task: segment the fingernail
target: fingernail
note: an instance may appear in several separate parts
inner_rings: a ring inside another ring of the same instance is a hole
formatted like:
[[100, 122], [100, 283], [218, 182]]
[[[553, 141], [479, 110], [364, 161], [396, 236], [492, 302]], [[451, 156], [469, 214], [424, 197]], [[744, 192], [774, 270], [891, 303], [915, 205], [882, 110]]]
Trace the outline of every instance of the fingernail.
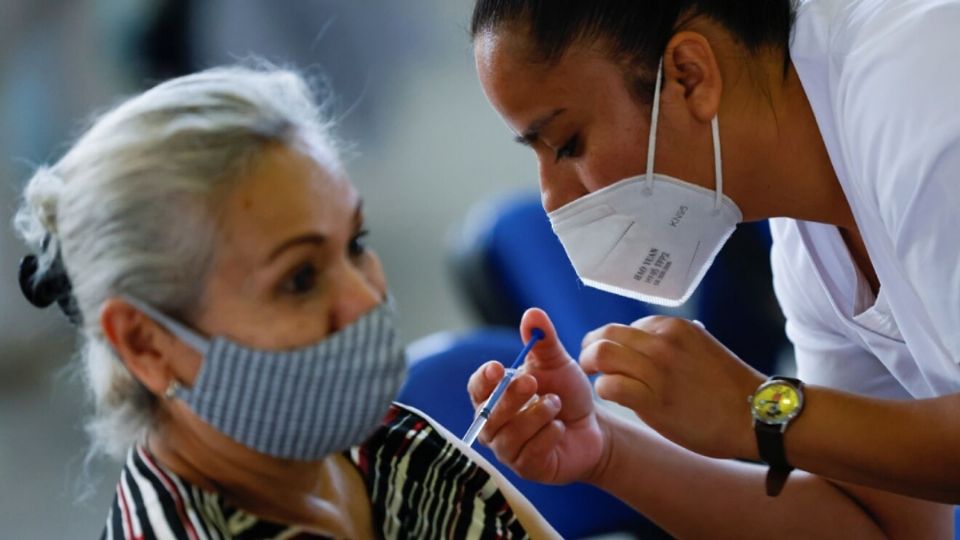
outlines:
[[544, 398], [544, 400], [548, 406], [555, 409], [560, 407], [560, 400], [558, 396], [554, 394], [547, 394]]
[[494, 369], [492, 365], [489, 365], [485, 367], [484, 372], [484, 376], [489, 380], [493, 380], [495, 377]]

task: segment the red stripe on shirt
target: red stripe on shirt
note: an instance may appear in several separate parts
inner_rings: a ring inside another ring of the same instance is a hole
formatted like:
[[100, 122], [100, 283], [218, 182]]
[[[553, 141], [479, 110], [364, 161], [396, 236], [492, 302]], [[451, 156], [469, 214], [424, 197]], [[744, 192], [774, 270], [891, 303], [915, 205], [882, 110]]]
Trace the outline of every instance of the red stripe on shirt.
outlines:
[[142, 535], [135, 535], [129, 510], [127, 503], [127, 499], [122, 480], [118, 484], [118, 496], [120, 500], [124, 524], [128, 532], [124, 535], [135, 540], [143, 540]]
[[185, 506], [180, 494], [171, 478], [153, 461], [152, 457], [140, 448], [136, 449], [143, 460], [155, 475], [159, 478], [174, 500], [177, 512], [191, 540], [199, 540], [191, 521], [186, 517]]

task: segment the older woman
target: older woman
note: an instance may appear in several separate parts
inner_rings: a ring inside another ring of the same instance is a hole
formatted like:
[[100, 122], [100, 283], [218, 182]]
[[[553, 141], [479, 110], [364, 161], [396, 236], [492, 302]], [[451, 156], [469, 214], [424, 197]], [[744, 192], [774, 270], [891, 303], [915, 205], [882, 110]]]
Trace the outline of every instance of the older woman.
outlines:
[[56, 302], [79, 327], [83, 338], [82, 360], [96, 411], [88, 426], [94, 451], [127, 458], [103, 535], [108, 538], [522, 537], [556, 535], [526, 500], [479, 456], [420, 413], [392, 402], [405, 374], [405, 358], [396, 340], [385, 279], [377, 256], [366, 247], [361, 200], [344, 173], [327, 126], [305, 83], [294, 73], [271, 69], [220, 68], [166, 82], [108, 111], [53, 167], [39, 169], [30, 181], [15, 224], [35, 253], [21, 262], [21, 285], [28, 300], [41, 307]]

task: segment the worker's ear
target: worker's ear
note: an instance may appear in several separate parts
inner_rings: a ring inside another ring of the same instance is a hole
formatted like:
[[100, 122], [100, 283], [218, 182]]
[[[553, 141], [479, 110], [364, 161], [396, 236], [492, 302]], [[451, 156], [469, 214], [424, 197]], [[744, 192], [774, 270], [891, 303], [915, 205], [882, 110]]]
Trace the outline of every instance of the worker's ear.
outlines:
[[681, 31], [674, 35], [668, 43], [663, 60], [664, 77], [663, 92], [674, 92], [674, 102], [683, 102], [691, 115], [698, 120], [705, 123], [713, 119], [718, 113], [722, 91], [722, 81], [720, 69], [708, 40], [701, 34], [689, 31]]
[[131, 374], [155, 395], [162, 396], [173, 381], [190, 383], [177, 374], [183, 372], [184, 355], [192, 352], [158, 324], [129, 303], [117, 298], [111, 298], [106, 301], [101, 311], [100, 317], [101, 327], [104, 335]]

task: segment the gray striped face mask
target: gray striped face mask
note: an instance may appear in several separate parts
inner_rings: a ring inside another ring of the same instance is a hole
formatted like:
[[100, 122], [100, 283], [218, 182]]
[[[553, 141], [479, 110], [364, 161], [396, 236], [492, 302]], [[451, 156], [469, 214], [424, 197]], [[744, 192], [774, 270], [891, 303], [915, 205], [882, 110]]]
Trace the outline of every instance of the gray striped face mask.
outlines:
[[234, 440], [261, 453], [280, 458], [308, 461], [317, 460], [360, 443], [378, 427], [405, 378], [407, 365], [405, 354], [397, 339], [392, 302], [386, 301], [347, 327], [315, 344], [292, 350], [273, 351], [247, 347], [220, 336], [208, 339], [137, 299], [123, 298], [203, 355], [204, 360], [193, 387], [175, 387], [172, 392], [204, 421]]

